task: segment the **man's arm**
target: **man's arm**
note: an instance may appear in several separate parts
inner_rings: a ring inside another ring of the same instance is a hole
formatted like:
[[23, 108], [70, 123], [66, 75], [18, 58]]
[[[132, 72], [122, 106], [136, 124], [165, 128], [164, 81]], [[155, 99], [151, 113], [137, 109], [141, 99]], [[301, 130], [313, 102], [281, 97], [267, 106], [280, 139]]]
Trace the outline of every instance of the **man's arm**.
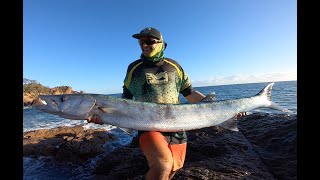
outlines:
[[189, 101], [189, 102], [194, 103], [202, 101], [206, 96], [201, 93], [198, 91], [194, 90], [192, 93], [187, 96], [184, 97]]

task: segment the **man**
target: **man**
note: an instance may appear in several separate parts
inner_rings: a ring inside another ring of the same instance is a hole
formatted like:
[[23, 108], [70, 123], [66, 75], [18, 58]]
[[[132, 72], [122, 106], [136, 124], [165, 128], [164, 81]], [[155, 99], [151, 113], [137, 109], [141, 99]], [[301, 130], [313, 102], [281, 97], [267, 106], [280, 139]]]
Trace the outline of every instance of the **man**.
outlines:
[[[132, 35], [132, 37], [138, 39], [138, 40], [142, 53], [139, 59], [131, 63], [128, 67], [126, 76], [124, 80], [123, 92], [122, 97], [139, 101], [160, 103], [175, 104], [179, 103], [179, 95], [180, 93], [191, 103], [201, 102], [205, 97], [203, 94], [193, 89], [191, 82], [189, 78], [183, 69], [175, 60], [165, 57], [164, 54], [167, 44], [164, 40], [160, 31], [152, 27], [147, 27], [139, 33]], [[146, 157], [148, 162], [149, 170], [146, 175], [146, 179], [154, 180], [159, 179], [171, 179], [178, 170], [182, 168], [185, 160], [187, 143], [187, 139], [186, 132], [153, 132], [139, 131], [138, 134], [140, 147]], [[98, 116], [94, 116], [87, 121], [101, 124], [101, 120]], [[207, 97], [205, 100], [208, 101]]]

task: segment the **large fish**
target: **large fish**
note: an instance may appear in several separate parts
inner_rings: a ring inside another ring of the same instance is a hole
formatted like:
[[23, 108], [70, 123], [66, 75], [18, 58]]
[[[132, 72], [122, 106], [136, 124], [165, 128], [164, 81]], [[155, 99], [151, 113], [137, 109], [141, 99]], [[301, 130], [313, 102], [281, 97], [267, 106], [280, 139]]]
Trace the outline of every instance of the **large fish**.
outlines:
[[103, 123], [112, 125], [120, 128], [147, 131], [157, 131], [168, 132], [185, 131], [220, 125], [236, 116], [240, 112], [247, 112], [257, 108], [270, 108], [279, 110], [290, 114], [292, 112], [278, 105], [271, 101], [271, 91], [274, 83], [270, 83], [257, 94], [252, 97], [218, 101], [196, 103], [194, 104], [162, 104], [146, 102], [142, 102], [120, 98], [99, 94], [75, 94], [53, 95], [41, 95], [39, 96], [43, 104], [35, 107], [42, 111], [60, 116], [64, 118], [78, 120], [83, 120], [93, 116], [94, 114], [99, 115]]

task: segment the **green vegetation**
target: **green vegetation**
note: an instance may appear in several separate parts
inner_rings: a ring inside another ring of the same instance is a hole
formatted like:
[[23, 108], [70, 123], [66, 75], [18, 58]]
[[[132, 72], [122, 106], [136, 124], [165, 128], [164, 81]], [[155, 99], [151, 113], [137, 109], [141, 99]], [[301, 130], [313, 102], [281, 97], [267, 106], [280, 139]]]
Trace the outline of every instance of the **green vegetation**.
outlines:
[[23, 80], [23, 91], [24, 93], [28, 93], [37, 95], [40, 94], [49, 94], [50, 92], [50, 88], [42, 85], [36, 81], [34, 80], [29, 80], [25, 78]]
[[[25, 78], [23, 80], [23, 93], [27, 93], [36, 95], [36, 96], [40, 94], [51, 94], [52, 92], [52, 88], [46, 87], [48, 86], [43, 86], [43, 85], [34, 80], [30, 80]], [[58, 86], [54, 88], [60, 91], [58, 92], [65, 92], [69, 86]], [[82, 90], [81, 93], [83, 93]]]

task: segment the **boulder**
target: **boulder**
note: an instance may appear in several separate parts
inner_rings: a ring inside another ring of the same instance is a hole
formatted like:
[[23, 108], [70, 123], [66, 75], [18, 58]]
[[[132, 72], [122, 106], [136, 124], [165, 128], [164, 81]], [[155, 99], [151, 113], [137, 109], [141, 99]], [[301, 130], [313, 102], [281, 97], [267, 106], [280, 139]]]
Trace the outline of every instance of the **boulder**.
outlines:
[[46, 156], [55, 157], [58, 161], [78, 163], [84, 162], [93, 157], [106, 152], [106, 148], [104, 148], [104, 144], [108, 141], [116, 139], [115, 137], [103, 129], [92, 129], [84, 130], [83, 126], [78, 125], [73, 127], [61, 127], [50, 129], [44, 129], [26, 132], [23, 133], [23, 156]]

